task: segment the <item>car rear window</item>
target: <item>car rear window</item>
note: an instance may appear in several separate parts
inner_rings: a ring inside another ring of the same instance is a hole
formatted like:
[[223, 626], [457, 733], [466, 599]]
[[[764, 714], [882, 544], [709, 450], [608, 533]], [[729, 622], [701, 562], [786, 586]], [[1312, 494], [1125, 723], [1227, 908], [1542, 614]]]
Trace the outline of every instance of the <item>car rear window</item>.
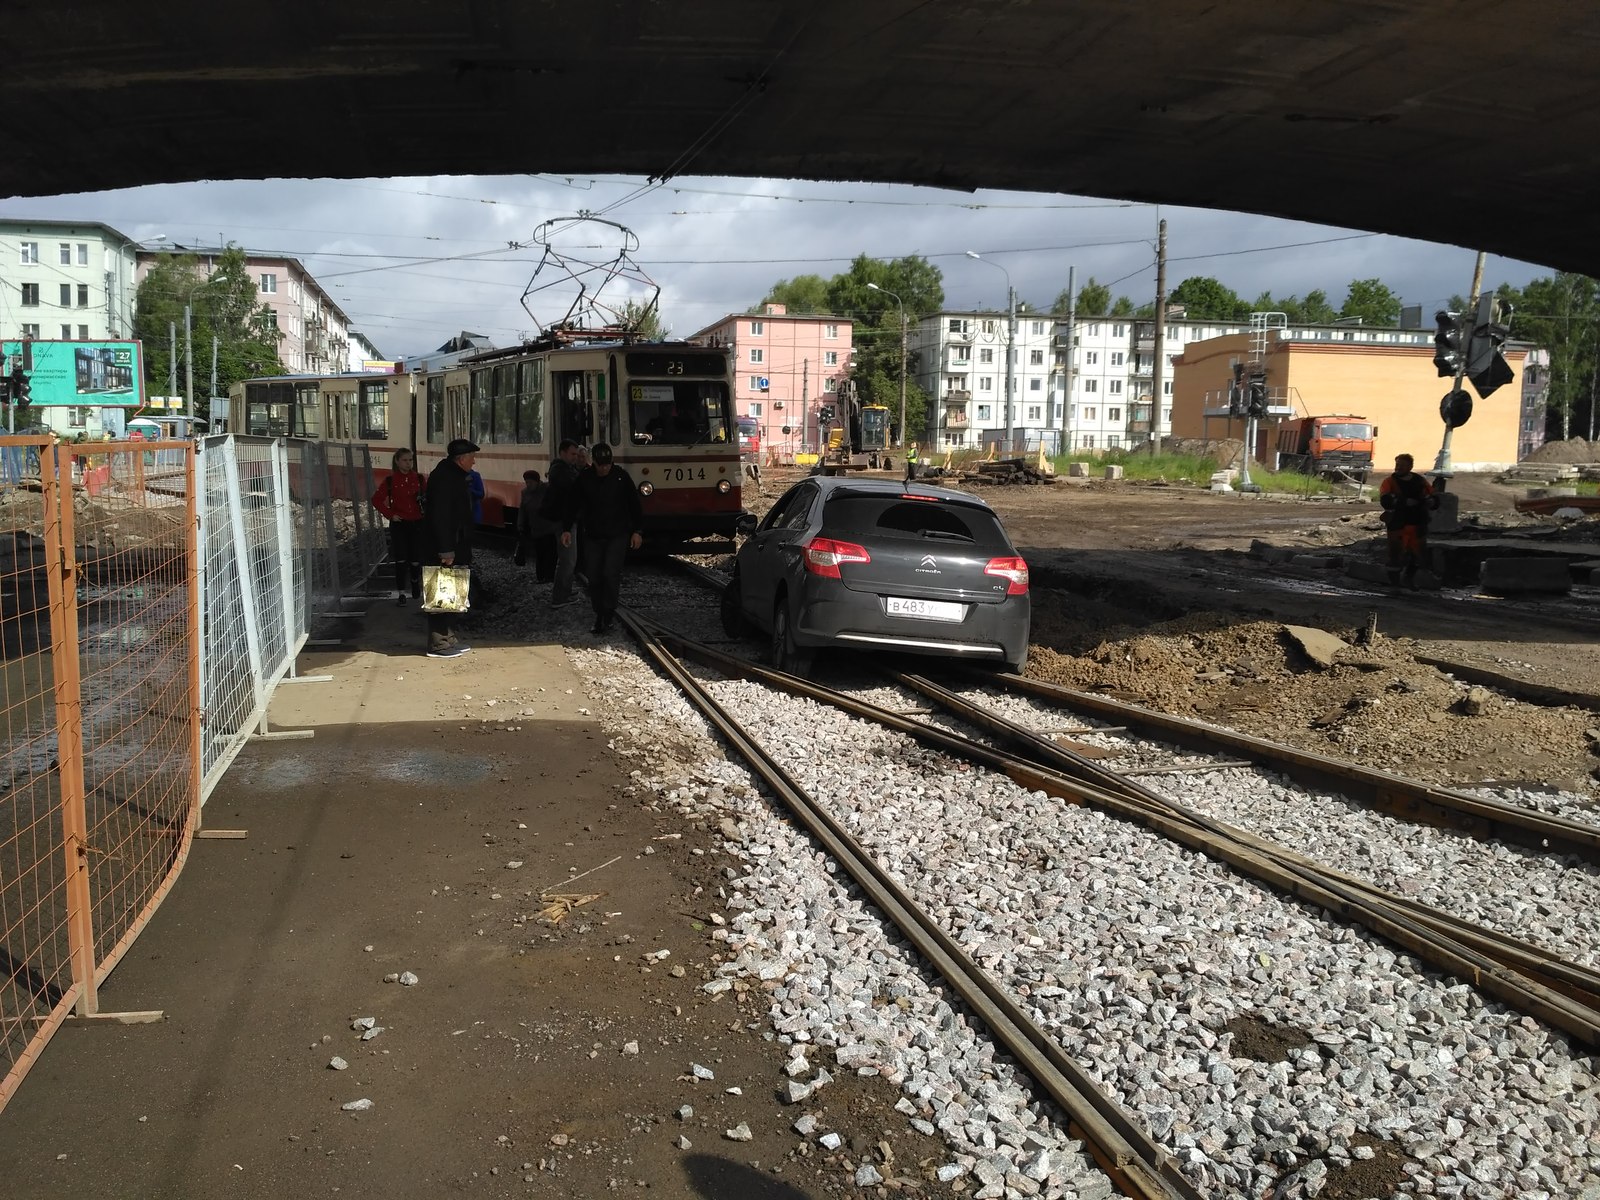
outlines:
[[1003, 549], [1009, 544], [1000, 523], [991, 511], [974, 506], [927, 500], [907, 500], [891, 496], [846, 495], [831, 497], [826, 507], [824, 519], [825, 533], [842, 538], [882, 536], [930, 539], [968, 543], [985, 548]]

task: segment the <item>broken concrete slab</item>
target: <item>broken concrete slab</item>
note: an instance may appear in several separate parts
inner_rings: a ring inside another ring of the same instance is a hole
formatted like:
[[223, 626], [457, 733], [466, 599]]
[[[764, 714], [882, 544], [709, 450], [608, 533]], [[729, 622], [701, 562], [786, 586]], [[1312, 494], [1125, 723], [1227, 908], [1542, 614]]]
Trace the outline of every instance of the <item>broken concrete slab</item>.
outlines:
[[1326, 631], [1312, 627], [1293, 625], [1283, 625], [1283, 630], [1317, 666], [1324, 668], [1333, 666], [1342, 652], [1348, 648], [1348, 644], [1342, 639]]
[[1507, 596], [1537, 594], [1568, 594], [1572, 589], [1572, 576], [1566, 561], [1552, 558], [1520, 557], [1484, 559], [1479, 567], [1479, 588], [1489, 595]]

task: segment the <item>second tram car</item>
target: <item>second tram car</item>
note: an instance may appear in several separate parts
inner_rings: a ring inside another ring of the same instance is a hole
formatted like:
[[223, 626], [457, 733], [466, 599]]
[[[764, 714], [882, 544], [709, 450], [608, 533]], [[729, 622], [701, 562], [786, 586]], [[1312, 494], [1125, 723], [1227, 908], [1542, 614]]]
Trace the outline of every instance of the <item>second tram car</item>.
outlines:
[[469, 354], [450, 364], [396, 375], [294, 376], [249, 380], [235, 386], [230, 398], [231, 427], [234, 433], [364, 442], [371, 447], [375, 477], [384, 478], [397, 448], [415, 448], [420, 470], [431, 470], [452, 438], [467, 437], [481, 446], [476, 465], [485, 482], [483, 522], [489, 526], [514, 525], [525, 469], [546, 473], [560, 443], [569, 438], [585, 446], [604, 440], [614, 447], [615, 461], [628, 469], [640, 493], [647, 544], [658, 550], [706, 536], [731, 537], [742, 506], [738, 429], [732, 409], [727, 352], [681, 342], [652, 343], [601, 335], [576, 339], [565, 333], [519, 347]]

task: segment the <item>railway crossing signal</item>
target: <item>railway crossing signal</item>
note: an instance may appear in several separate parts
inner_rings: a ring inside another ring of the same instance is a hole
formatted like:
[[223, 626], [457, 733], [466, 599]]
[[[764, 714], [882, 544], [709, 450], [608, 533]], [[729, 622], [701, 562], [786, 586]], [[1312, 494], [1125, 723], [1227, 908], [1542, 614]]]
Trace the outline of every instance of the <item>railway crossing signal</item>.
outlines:
[[1256, 377], [1249, 380], [1247, 398], [1247, 412], [1250, 417], [1263, 418], [1267, 415], [1268, 402], [1266, 380], [1261, 377]]
[[1501, 350], [1509, 334], [1510, 307], [1502, 304], [1491, 294], [1480, 298], [1475, 322], [1466, 352], [1466, 375], [1481, 398], [1486, 398], [1494, 391], [1513, 380], [1514, 375]]

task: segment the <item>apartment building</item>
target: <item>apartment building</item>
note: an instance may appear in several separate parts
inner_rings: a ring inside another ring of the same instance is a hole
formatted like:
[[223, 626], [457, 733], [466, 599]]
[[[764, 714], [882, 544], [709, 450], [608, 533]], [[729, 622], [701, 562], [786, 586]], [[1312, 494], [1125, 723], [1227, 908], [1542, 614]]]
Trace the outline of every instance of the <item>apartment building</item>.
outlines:
[[[330, 374], [348, 371], [361, 360], [352, 358], [350, 319], [298, 259], [246, 250], [246, 266], [257, 288], [257, 300], [269, 310], [283, 335], [278, 355], [289, 373]], [[155, 263], [170, 255], [191, 255], [198, 259], [202, 273], [209, 275], [222, 249], [215, 247], [190, 247], [168, 242], [158, 249], [140, 248], [138, 276], [140, 282]]]
[[0, 218], [0, 336], [5, 339], [58, 340], [116, 340], [131, 337], [135, 290], [136, 244], [117, 230], [103, 223]]
[[763, 454], [772, 451], [785, 461], [797, 454], [817, 451], [820, 439], [817, 410], [824, 405], [837, 403], [838, 392], [851, 371], [853, 323], [848, 319], [826, 314], [789, 314], [783, 304], [765, 304], [758, 313], [731, 314], [689, 336], [692, 343], [732, 349], [732, 391], [736, 416], [754, 418], [760, 435]]
[[[946, 310], [923, 317], [909, 328], [908, 348], [914, 358], [914, 379], [930, 399], [922, 440], [926, 446], [940, 450], [978, 447], [1005, 440], [1009, 428], [1018, 444], [1036, 445], [1040, 431], [1058, 429], [1060, 408], [1059, 360], [1054, 317], [1026, 312], [1017, 314], [1014, 345], [1006, 312]], [[1007, 406], [1008, 360], [1011, 403]]]

